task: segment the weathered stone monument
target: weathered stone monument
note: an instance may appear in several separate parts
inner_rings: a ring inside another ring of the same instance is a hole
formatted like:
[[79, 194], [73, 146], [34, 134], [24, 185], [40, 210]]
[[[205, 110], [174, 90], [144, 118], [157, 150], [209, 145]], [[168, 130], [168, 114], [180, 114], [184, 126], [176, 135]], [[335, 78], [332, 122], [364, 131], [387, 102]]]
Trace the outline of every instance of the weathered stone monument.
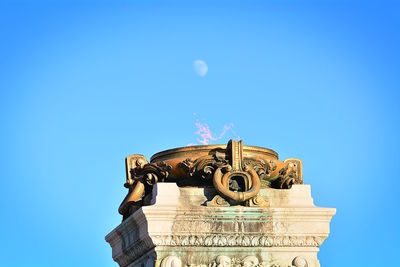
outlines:
[[121, 267], [146, 266], [178, 267], [189, 266], [216, 266], [315, 267], [320, 266], [317, 256], [320, 246], [329, 234], [329, 223], [336, 210], [332, 208], [323, 208], [314, 206], [309, 185], [303, 185], [302, 164], [301, 159], [288, 159], [280, 161], [276, 152], [265, 148], [242, 145], [242, 141], [236, 142], [232, 140], [226, 145], [193, 146], [168, 150], [155, 154], [149, 164], [143, 155], [131, 155], [126, 158], [126, 186], [129, 190], [118, 211], [123, 215], [123, 222], [105, 237], [112, 248], [112, 257]]

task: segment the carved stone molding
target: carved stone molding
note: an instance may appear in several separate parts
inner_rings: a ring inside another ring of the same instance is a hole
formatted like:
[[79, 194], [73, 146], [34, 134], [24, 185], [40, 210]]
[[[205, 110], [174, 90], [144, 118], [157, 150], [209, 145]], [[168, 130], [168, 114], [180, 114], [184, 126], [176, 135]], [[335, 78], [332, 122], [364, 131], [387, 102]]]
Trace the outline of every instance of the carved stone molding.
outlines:
[[152, 239], [148, 236], [143, 239], [138, 240], [135, 242], [131, 242], [130, 240], [124, 239], [122, 245], [121, 244], [122, 249], [119, 254], [115, 255], [113, 253], [113, 259], [118, 262], [121, 266], [125, 266], [129, 264], [137, 259], [155, 247], [155, 246]]
[[[270, 201], [270, 207], [256, 208], [238, 206], [222, 207], [206, 207], [200, 205], [207, 199], [204, 194], [214, 195], [216, 190], [206, 192], [202, 189], [190, 187], [182, 188], [172, 183], [159, 183], [153, 190], [152, 196], [156, 195], [157, 199], [153, 205], [142, 207], [135, 212], [108, 235], [106, 239], [113, 249], [113, 258], [122, 267], [144, 266], [149, 267], [161, 266], [161, 262], [168, 256], [177, 256], [181, 262], [181, 267], [253, 266], [262, 267], [320, 267], [317, 255], [318, 249], [329, 234], [329, 222], [334, 213], [334, 209], [315, 207], [312, 202], [310, 187], [306, 185], [296, 185], [289, 190], [261, 189], [259, 195]], [[231, 259], [230, 265], [225, 265], [220, 261], [216, 261], [219, 255], [226, 256]], [[179, 266], [179, 260], [170, 260], [168, 266]], [[254, 256], [259, 259], [256, 265]]]
[[212, 235], [163, 235], [153, 236], [153, 241], [156, 246], [183, 246], [206, 247], [234, 247], [238, 246], [247, 247], [319, 247], [326, 237], [324, 236], [270, 236], [248, 235], [225, 235], [216, 234]]

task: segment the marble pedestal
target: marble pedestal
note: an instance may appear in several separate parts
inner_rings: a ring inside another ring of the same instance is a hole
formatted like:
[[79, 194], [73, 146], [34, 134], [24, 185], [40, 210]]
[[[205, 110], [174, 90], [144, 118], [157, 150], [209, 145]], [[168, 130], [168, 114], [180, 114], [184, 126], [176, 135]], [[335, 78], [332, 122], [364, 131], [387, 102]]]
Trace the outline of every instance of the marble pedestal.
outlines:
[[106, 236], [106, 241], [112, 246], [112, 257], [121, 267], [146, 266], [245, 266], [286, 267], [290, 266], [303, 267], [316, 267], [320, 266], [317, 256], [320, 246], [329, 234], [329, 223], [336, 211], [332, 208], [323, 208], [314, 206], [309, 185], [295, 185], [290, 189], [285, 190], [273, 189], [261, 189], [260, 194], [266, 201], [266, 207], [247, 207], [243, 206], [215, 207], [207, 206], [207, 202], [211, 200], [216, 193], [215, 188], [179, 187], [173, 183], [158, 183], [154, 188], [149, 200], [152, 205], [142, 207], [133, 214]]

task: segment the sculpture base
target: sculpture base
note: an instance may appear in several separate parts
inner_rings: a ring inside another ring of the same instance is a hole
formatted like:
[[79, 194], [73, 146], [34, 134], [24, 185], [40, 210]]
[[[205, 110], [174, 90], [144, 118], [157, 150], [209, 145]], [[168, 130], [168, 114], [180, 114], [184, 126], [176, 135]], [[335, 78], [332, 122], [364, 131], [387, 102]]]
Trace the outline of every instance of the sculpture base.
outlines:
[[173, 183], [159, 183], [154, 187], [152, 199], [153, 205], [140, 208], [105, 237], [112, 247], [113, 258], [121, 267], [144, 266], [254, 266], [276, 267], [299, 266], [315, 267], [320, 266], [317, 256], [319, 247], [329, 234], [329, 224], [332, 217], [335, 213], [335, 209], [329, 208], [322, 208], [314, 206], [309, 185], [295, 185], [290, 189], [286, 190], [270, 189], [261, 189], [260, 194], [264, 201], [264, 207], [248, 207], [240, 206], [218, 207], [206, 205], [216, 196], [216, 191], [212, 188], [178, 187]]

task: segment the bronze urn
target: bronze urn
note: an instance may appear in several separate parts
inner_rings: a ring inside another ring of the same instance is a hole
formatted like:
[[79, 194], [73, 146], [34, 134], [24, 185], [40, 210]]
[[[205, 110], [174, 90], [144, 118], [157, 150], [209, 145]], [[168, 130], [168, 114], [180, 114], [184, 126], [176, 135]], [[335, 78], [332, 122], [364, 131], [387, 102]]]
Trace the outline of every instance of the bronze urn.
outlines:
[[289, 189], [294, 184], [302, 184], [302, 160], [293, 158], [280, 161], [278, 157], [278, 153], [270, 149], [254, 146], [243, 146], [242, 141], [230, 140], [227, 145], [208, 145], [181, 147], [158, 152], [152, 156], [149, 163], [143, 155], [136, 154], [128, 156], [125, 161], [126, 165], [126, 181], [125, 186], [129, 191], [119, 208], [119, 212], [126, 218], [138, 208], [151, 203], [149, 199], [154, 185], [161, 182], [166, 183], [175, 183], [180, 187], [191, 186], [208, 188], [212, 186], [216, 191], [216, 195], [205, 205], [214, 206], [230, 206], [234, 205], [255, 206], [265, 206], [267, 202], [258, 194], [261, 188]]

